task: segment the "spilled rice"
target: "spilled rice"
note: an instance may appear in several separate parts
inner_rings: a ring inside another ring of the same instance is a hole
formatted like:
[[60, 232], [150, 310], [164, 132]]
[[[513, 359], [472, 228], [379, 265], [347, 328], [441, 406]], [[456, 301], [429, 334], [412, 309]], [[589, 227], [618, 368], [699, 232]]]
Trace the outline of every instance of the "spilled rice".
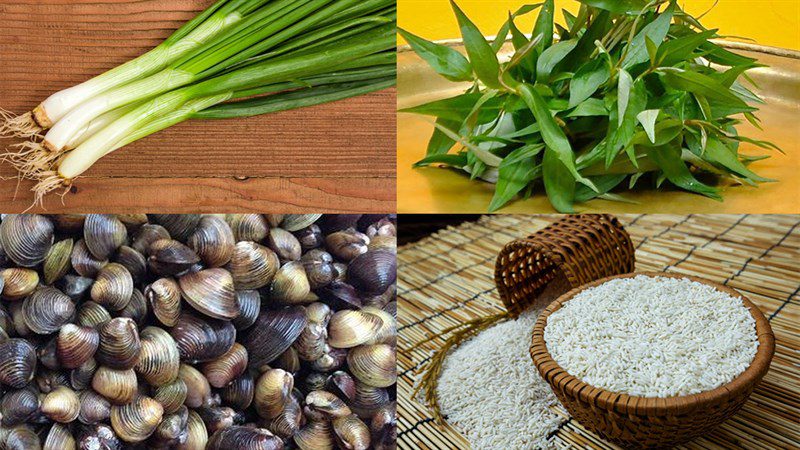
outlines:
[[505, 322], [488, 329], [461, 345], [446, 358], [438, 386], [438, 395], [442, 413], [467, 439], [474, 449], [496, 449], [521, 450], [551, 448], [553, 444], [546, 438], [565, 420], [548, 409], [558, 402], [547, 384], [539, 375], [529, 355], [532, 330], [539, 310], [526, 312], [518, 320]]
[[611, 391], [646, 397], [665, 397], [693, 394], [711, 390], [729, 382], [746, 370], [755, 356], [758, 346], [754, 319], [741, 300], [707, 285], [688, 280], [662, 277], [637, 276], [632, 278], [615, 279], [596, 287], [581, 292], [548, 317], [544, 335], [547, 347], [553, 358], [564, 370], [591, 385]]

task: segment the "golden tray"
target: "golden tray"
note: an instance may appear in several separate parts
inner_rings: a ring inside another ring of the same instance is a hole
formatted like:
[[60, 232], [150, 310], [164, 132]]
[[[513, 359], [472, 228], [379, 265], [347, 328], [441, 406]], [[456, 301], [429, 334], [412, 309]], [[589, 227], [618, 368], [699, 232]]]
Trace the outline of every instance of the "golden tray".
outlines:
[[[770, 158], [755, 162], [750, 167], [759, 175], [779, 181], [755, 186], [729, 186], [723, 188], [724, 203], [695, 194], [676, 190], [655, 190], [644, 188], [624, 192], [624, 196], [637, 204], [597, 200], [575, 206], [578, 212], [637, 213], [800, 213], [800, 123], [800, 52], [778, 48], [728, 41], [715, 41], [727, 48], [757, 59], [768, 67], [754, 69], [748, 72], [760, 88], [755, 91], [768, 103], [761, 106], [758, 115], [762, 120], [763, 132], [744, 122], [739, 130], [749, 137], [772, 141], [786, 153], [761, 149], [749, 144], [741, 144], [742, 153], [763, 154], [769, 151]], [[472, 181], [460, 171], [435, 167], [415, 169], [411, 165], [424, 157], [426, 146], [433, 129], [431, 118], [400, 112], [398, 119], [397, 192], [399, 213], [485, 213], [493, 195], [495, 185], [480, 181]], [[470, 83], [453, 83], [438, 75], [406, 45], [398, 48], [398, 110], [460, 94], [468, 87]], [[526, 200], [516, 199], [501, 209], [502, 213], [554, 213], [542, 189]], [[507, 42], [499, 56], [508, 58], [513, 52], [513, 47]], [[459, 40], [439, 41], [463, 51], [463, 46]]]

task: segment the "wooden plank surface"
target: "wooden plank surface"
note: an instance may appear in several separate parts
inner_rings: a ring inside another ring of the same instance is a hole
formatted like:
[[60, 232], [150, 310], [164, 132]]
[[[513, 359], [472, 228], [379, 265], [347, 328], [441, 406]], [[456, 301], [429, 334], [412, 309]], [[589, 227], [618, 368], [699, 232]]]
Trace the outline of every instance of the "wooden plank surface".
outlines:
[[[101, 160], [74, 184], [76, 189], [64, 197], [64, 206], [57, 196], [46, 201], [47, 212], [82, 210], [127, 212], [130, 206], [151, 211], [197, 212], [199, 208], [211, 212], [255, 210], [285, 212], [306, 208], [329, 211], [393, 211], [395, 194], [395, 89], [389, 89], [375, 94], [311, 108], [246, 119], [184, 123], [129, 146]], [[148, 51], [213, 0], [52, 0], [22, 1], [0, 0], [0, 107], [19, 113], [27, 112], [51, 93], [78, 83]], [[16, 180], [0, 181], [0, 212], [26, 210], [33, 198], [24, 182], [13, 203]], [[9, 166], [0, 164], [0, 178], [15, 175]], [[0, 140], [3, 148], [14, 141]]]

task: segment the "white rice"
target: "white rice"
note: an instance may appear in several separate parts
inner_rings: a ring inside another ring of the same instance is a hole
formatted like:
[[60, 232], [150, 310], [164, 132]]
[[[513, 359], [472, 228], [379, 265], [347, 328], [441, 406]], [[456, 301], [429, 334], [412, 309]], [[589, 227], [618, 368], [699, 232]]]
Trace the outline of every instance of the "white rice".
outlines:
[[551, 448], [553, 444], [546, 439], [565, 420], [548, 409], [558, 402], [549, 387], [539, 375], [530, 357], [529, 350], [533, 326], [540, 311], [531, 311], [522, 315], [518, 320], [501, 323], [464, 342], [446, 358], [438, 385], [438, 396], [442, 413], [452, 425], [466, 437], [474, 449], [492, 449], [521, 450]]
[[578, 294], [549, 316], [544, 336], [548, 350], [556, 362], [570, 374], [593, 386], [616, 392], [645, 397], [665, 397], [693, 394], [714, 389], [733, 380], [750, 365], [758, 349], [755, 321], [741, 300], [704, 284], [683, 279], [660, 277], [637, 276], [632, 278], [616, 279]]

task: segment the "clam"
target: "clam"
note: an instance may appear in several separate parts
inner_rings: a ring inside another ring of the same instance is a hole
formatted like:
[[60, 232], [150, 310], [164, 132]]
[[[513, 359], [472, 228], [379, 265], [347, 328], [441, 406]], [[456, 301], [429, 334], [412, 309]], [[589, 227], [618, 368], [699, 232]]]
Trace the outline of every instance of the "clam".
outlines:
[[79, 326], [74, 324], [65, 324], [59, 331], [56, 341], [56, 347], [58, 359], [63, 367], [69, 369], [74, 369], [79, 367], [85, 363], [93, 357], [99, 345], [100, 338], [98, 332], [95, 328]]
[[201, 407], [196, 410], [205, 424], [208, 432], [212, 434], [220, 430], [244, 423], [244, 417], [242, 413], [238, 413], [229, 407], [224, 407], [214, 406], [212, 407]]
[[251, 327], [241, 341], [248, 352], [250, 366], [257, 368], [262, 367], [270, 363], [293, 344], [306, 325], [307, 319], [303, 308], [295, 306], [279, 310], [263, 310], [253, 327]]
[[61, 423], [69, 423], [73, 421], [77, 418], [81, 408], [80, 400], [77, 394], [72, 390], [65, 386], [61, 386], [56, 388], [46, 395], [42, 401], [41, 406], [42, 413], [52, 420]]
[[153, 242], [164, 239], [168, 240], [171, 239], [170, 233], [161, 225], [153, 224], [144, 224], [138, 231], [131, 245], [134, 250], [143, 255], [147, 254], [148, 249]]
[[233, 285], [233, 278], [227, 270], [216, 268], [186, 274], [179, 279], [179, 284], [184, 298], [194, 309], [207, 316], [218, 319], [231, 320], [239, 315], [239, 305], [237, 304]]
[[284, 439], [288, 439], [294, 435], [300, 428], [304, 419], [301, 406], [299, 402], [294, 396], [290, 396], [283, 410], [279, 415], [269, 421], [268, 425], [268, 429], [276, 435]]
[[254, 242], [242, 241], [236, 244], [231, 260], [227, 267], [233, 278], [234, 284], [237, 290], [258, 289], [268, 285], [276, 274], [280, 265], [279, 259], [275, 252]]
[[52, 425], [45, 440], [43, 450], [75, 450], [76, 446], [76, 443], [74, 438], [68, 427], [62, 424], [57, 423]]
[[313, 224], [294, 232], [294, 234], [304, 251], [320, 247], [324, 244], [324, 237], [319, 226]]
[[92, 380], [92, 388], [98, 393], [115, 405], [126, 404], [132, 401], [137, 394], [138, 386], [136, 375], [133, 369], [121, 370], [117, 370], [103, 366], [99, 366], [96, 370]]
[[86, 216], [83, 232], [85, 244], [91, 254], [98, 260], [107, 260], [121, 246], [127, 241], [127, 230], [122, 222], [115, 215], [99, 214], [90, 214]]
[[280, 227], [283, 220], [286, 215], [282, 214], [266, 214], [262, 216], [264, 217], [270, 228]]
[[313, 370], [323, 372], [329, 372], [334, 371], [342, 367], [346, 361], [348, 350], [331, 347], [332, 346], [326, 344], [323, 353], [321, 357], [311, 362], [310, 366]]
[[248, 357], [246, 349], [240, 343], [234, 343], [232, 347], [226, 353], [215, 359], [203, 364], [201, 370], [204, 374], [210, 385], [216, 388], [222, 388], [244, 373], [247, 367]]
[[125, 267], [131, 275], [132, 278], [135, 284], [140, 283], [145, 277], [147, 269], [147, 262], [143, 254], [128, 246], [123, 246], [119, 248], [115, 261], [115, 262]]
[[285, 304], [294, 304], [307, 302], [310, 291], [310, 285], [304, 268], [301, 262], [293, 261], [283, 265], [277, 272], [270, 287], [270, 295], [275, 301]]
[[396, 280], [396, 258], [394, 254], [381, 250], [368, 252], [354, 259], [348, 268], [347, 277], [349, 283], [359, 290], [368, 293], [384, 293]]
[[182, 363], [179, 370], [179, 378], [183, 381], [187, 388], [187, 393], [185, 405], [190, 408], [197, 408], [203, 406], [209, 406], [211, 401], [211, 388], [207, 380], [203, 374], [193, 367]]
[[129, 318], [135, 322], [140, 326], [144, 324], [147, 318], [148, 310], [147, 302], [142, 292], [138, 289], [134, 288], [130, 299], [124, 309], [119, 312], [119, 316], [122, 317]]
[[331, 255], [323, 250], [319, 249], [312, 249], [302, 256], [301, 261], [305, 269], [310, 286], [312, 290], [317, 290], [329, 284], [335, 279], [337, 274], [333, 263], [333, 259]]
[[396, 225], [392, 221], [387, 218], [383, 218], [378, 221], [369, 225], [366, 230], [366, 234], [371, 238], [378, 236], [384, 236], [395, 237], [397, 233]]
[[380, 329], [383, 325], [382, 317], [359, 310], [342, 310], [333, 314], [328, 325], [328, 344], [333, 347], [338, 348], [350, 348], [358, 346], [374, 339]]
[[370, 294], [365, 296], [363, 300], [363, 305], [382, 309], [389, 303], [396, 300], [396, 283], [392, 283], [384, 292], [377, 294]]
[[330, 392], [335, 394], [338, 397], [346, 401], [352, 401], [356, 396], [356, 384], [354, 379], [346, 372], [340, 371], [336, 371], [327, 378], [325, 385], [325, 389]]
[[148, 327], [141, 331], [141, 351], [135, 369], [151, 386], [161, 386], [172, 382], [177, 379], [180, 362], [180, 354], [176, 343], [170, 334], [158, 327]]
[[261, 298], [259, 292], [255, 290], [236, 290], [236, 300], [240, 308], [240, 314], [232, 322], [237, 330], [243, 330], [248, 328], [254, 324], [261, 310]]
[[291, 374], [281, 369], [269, 369], [262, 374], [256, 382], [254, 400], [256, 411], [260, 416], [266, 419], [272, 419], [278, 416], [282, 412], [290, 398], [294, 387], [294, 380]]
[[80, 233], [83, 227], [86, 215], [84, 214], [59, 214], [49, 216], [49, 217], [53, 223], [56, 230], [61, 233]]
[[58, 288], [65, 294], [69, 296], [74, 301], [81, 300], [90, 289], [94, 281], [93, 279], [84, 277], [77, 275], [67, 274], [56, 282], [55, 286]]
[[37, 434], [30, 428], [26, 425], [19, 425], [7, 430], [3, 429], [2, 432], [3, 439], [2, 440], [4, 450], [37, 450], [41, 449], [41, 442]]
[[395, 345], [397, 334], [396, 320], [391, 314], [381, 309], [370, 306], [362, 308], [362, 312], [377, 317], [381, 320], [381, 325], [376, 334], [365, 343], [367, 344], [386, 344]]
[[65, 372], [41, 368], [36, 372], [35, 379], [36, 385], [42, 393], [48, 393], [60, 386], [70, 387], [70, 381]]
[[22, 305], [22, 317], [25, 323], [30, 330], [37, 334], [49, 334], [54, 332], [72, 319], [75, 313], [75, 306], [69, 297], [52, 287], [40, 287], [25, 299]]
[[12, 300], [17, 300], [22, 299], [34, 291], [39, 283], [39, 278], [38, 274], [35, 270], [22, 268], [8, 268], [0, 271], [0, 276], [2, 279], [2, 294], [5, 299]]
[[62, 368], [57, 355], [56, 342], [56, 337], [51, 338], [39, 343], [37, 350], [37, 356], [41, 364], [45, 367], [52, 370], [58, 370]]
[[245, 410], [250, 406], [253, 400], [255, 383], [252, 375], [246, 372], [232, 381], [220, 390], [220, 395], [223, 402], [237, 410]]
[[79, 390], [83, 390], [89, 387], [95, 372], [98, 366], [96, 361], [94, 358], [90, 358], [79, 367], [74, 369], [70, 373], [70, 384], [73, 389]]
[[283, 442], [277, 437], [267, 430], [262, 428], [253, 428], [241, 426], [232, 426], [218, 431], [210, 437], [206, 448], [209, 450], [227, 450], [233, 448], [239, 450], [282, 450], [284, 447]]
[[333, 418], [339, 418], [348, 416], [352, 414], [352, 412], [345, 402], [332, 393], [325, 391], [320, 390], [310, 392], [305, 399], [307, 407], [313, 411], [321, 414], [326, 417]]
[[97, 423], [102, 421], [106, 421], [110, 416], [111, 405], [109, 401], [101, 395], [90, 389], [80, 392], [79, 397], [81, 405], [78, 420], [82, 423], [88, 425]]
[[0, 223], [0, 245], [3, 249], [7, 257], [19, 266], [26, 267], [34, 267], [44, 261], [54, 240], [54, 228], [52, 223], [46, 216], [31, 214], [21, 214], [19, 215], [6, 215]]
[[2, 415], [2, 426], [9, 427], [28, 422], [39, 412], [40, 406], [40, 401], [38, 396], [34, 390], [29, 388], [10, 391], [5, 393], [0, 401], [0, 412]]
[[90, 293], [92, 300], [112, 311], [121, 311], [127, 306], [133, 292], [133, 280], [131, 275], [125, 267], [117, 263], [109, 263], [99, 271]]
[[168, 330], [178, 346], [181, 361], [193, 363], [209, 361], [218, 358], [230, 350], [236, 339], [236, 330], [230, 322], [211, 319], [205, 319], [189, 313], [184, 313], [179, 316], [176, 326]]
[[370, 424], [370, 431], [372, 435], [372, 445], [375, 450], [393, 450], [397, 448], [397, 403], [392, 403], [382, 407], [374, 415]]
[[298, 387], [301, 392], [306, 395], [312, 391], [325, 390], [328, 376], [327, 374], [315, 371], [311, 371], [313, 372], [307, 373], [304, 378], [300, 378]]
[[245, 241], [260, 242], [264, 240], [267, 235], [269, 230], [269, 226], [264, 216], [257, 214], [227, 214], [226, 221], [230, 226], [236, 241]]
[[157, 274], [164, 276], [172, 276], [182, 274], [189, 270], [196, 264], [200, 262], [199, 256], [190, 248], [178, 241], [169, 239], [163, 239], [151, 243], [147, 251], [148, 257], [147, 261], [151, 270]]
[[113, 369], [123, 370], [132, 368], [139, 360], [142, 345], [140, 339], [136, 323], [129, 318], [117, 317], [103, 324], [99, 328], [100, 342], [95, 357], [99, 363]]
[[300, 243], [296, 237], [293, 234], [286, 230], [281, 228], [273, 228], [269, 231], [268, 240], [268, 246], [277, 254], [281, 261], [294, 261], [299, 260], [302, 254], [302, 248]]
[[71, 255], [74, 244], [74, 240], [70, 238], [59, 241], [50, 248], [43, 265], [43, 270], [45, 283], [49, 285], [64, 276], [71, 269]]
[[90, 253], [84, 239], [82, 239], [74, 244], [71, 255], [71, 264], [74, 270], [81, 276], [89, 278], [94, 278], [102, 267], [109, 263], [107, 259], [99, 259]]
[[301, 368], [301, 363], [297, 352], [294, 347], [290, 347], [285, 351], [271, 364], [275, 368], [279, 368], [293, 374], [293, 375], [299, 372]]
[[77, 311], [77, 323], [83, 326], [93, 327], [97, 327], [111, 320], [111, 316], [107, 309], [101, 305], [91, 301], [83, 302]]
[[150, 304], [154, 314], [159, 321], [164, 325], [170, 327], [175, 326], [181, 313], [181, 293], [180, 288], [177, 282], [170, 278], [162, 278], [157, 280], [145, 288], [144, 294]]
[[371, 439], [370, 430], [365, 423], [354, 414], [351, 414], [347, 416], [335, 418], [332, 423], [340, 448], [351, 450], [366, 450], [370, 447]]
[[200, 221], [201, 217], [199, 214], [149, 214], [149, 218], [165, 228], [173, 238], [182, 241], [186, 241], [194, 232]]
[[23, 308], [23, 302], [13, 302], [8, 305], [9, 312], [11, 316], [13, 324], [13, 331], [19, 336], [24, 337], [32, 335], [33, 331], [29, 328], [24, 319]]
[[187, 436], [186, 441], [175, 446], [175, 450], [205, 450], [208, 439], [208, 434], [204, 423], [198, 414], [190, 409], [187, 422]]
[[165, 412], [162, 421], [157, 427], [149, 442], [148, 443], [154, 448], [168, 448], [180, 442], [182, 436], [186, 430], [189, 410], [185, 406], [181, 406], [176, 412], [170, 413]]
[[225, 266], [230, 260], [234, 251], [234, 246], [236, 242], [232, 231], [227, 222], [220, 218], [215, 216], [203, 216], [197, 226], [193, 233], [189, 238], [187, 244], [199, 255], [206, 267], [212, 268]]
[[129, 231], [133, 231], [137, 230], [148, 222], [148, 218], [146, 214], [137, 214], [119, 214], [116, 216], [118, 220], [124, 224]]
[[324, 419], [311, 420], [294, 435], [294, 441], [301, 450], [319, 450], [321, 449], [330, 450], [334, 449], [336, 444], [334, 439], [332, 426], [329, 421]]
[[348, 365], [354, 376], [362, 382], [371, 386], [378, 387], [388, 387], [394, 384], [397, 376], [396, 369], [396, 358], [394, 350], [390, 345], [382, 344], [366, 345], [357, 347], [350, 350], [347, 356]]
[[379, 235], [372, 238], [368, 246], [369, 251], [386, 251], [392, 253], [396, 253], [397, 247], [397, 238], [394, 236], [387, 236]]
[[305, 307], [307, 319], [307, 323], [294, 345], [300, 358], [306, 361], [312, 361], [321, 357], [324, 353], [326, 341], [328, 337], [327, 327], [332, 314], [330, 308], [324, 303], [315, 302]]
[[337, 310], [350, 309], [360, 309], [363, 303], [358, 291], [350, 285], [342, 281], [337, 280], [317, 291], [321, 299], [329, 304]]
[[160, 403], [161, 403], [165, 413], [170, 414], [175, 413], [184, 403], [188, 393], [186, 385], [182, 379], [177, 378], [170, 383], [155, 387], [153, 390], [153, 398]]
[[325, 215], [318, 223], [325, 234], [332, 234], [339, 231], [358, 228], [359, 220], [364, 216], [361, 214], [340, 214], [336, 215]]
[[344, 261], [350, 261], [358, 256], [367, 252], [370, 239], [365, 235], [353, 229], [349, 229], [340, 231], [327, 235], [325, 240], [327, 249], [331, 254]]
[[148, 438], [155, 430], [158, 425], [161, 421], [163, 414], [163, 408], [159, 403], [151, 398], [143, 396], [139, 396], [130, 403], [126, 405], [118, 406], [112, 406], [110, 420], [112, 427], [116, 433], [123, 441], [131, 443], [141, 442]]
[[347, 278], [347, 273], [348, 265], [341, 262], [337, 261], [333, 263], [336, 270], [336, 277], [334, 281], [345, 282]]
[[81, 450], [95, 449], [102, 450], [123, 450], [123, 445], [119, 438], [111, 427], [105, 424], [99, 423], [82, 427], [79, 434], [78, 445]]
[[309, 226], [321, 218], [323, 214], [286, 214], [281, 222], [281, 227], [286, 230], [292, 232], [300, 230]]

